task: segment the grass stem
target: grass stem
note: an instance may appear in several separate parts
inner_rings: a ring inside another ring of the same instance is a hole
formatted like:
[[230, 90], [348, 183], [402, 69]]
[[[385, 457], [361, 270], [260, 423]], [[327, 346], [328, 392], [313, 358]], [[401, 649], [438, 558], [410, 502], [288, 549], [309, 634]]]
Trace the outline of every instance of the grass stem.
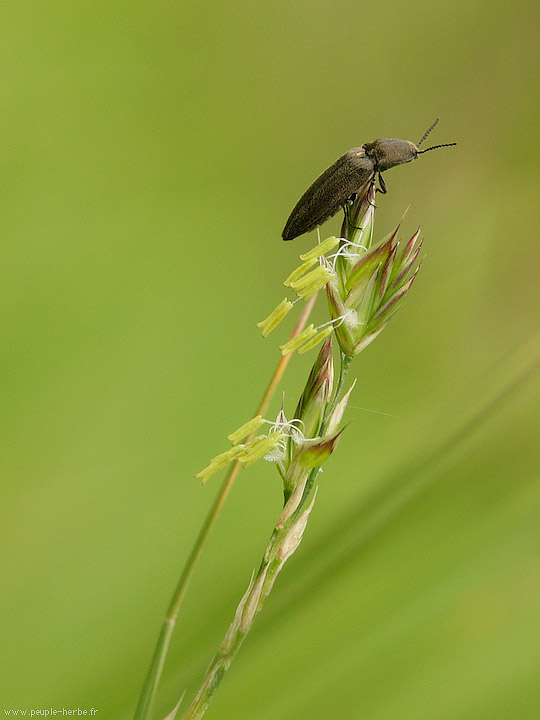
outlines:
[[[145, 680], [133, 720], [150, 720], [154, 701], [171, 639], [181, 606], [194, 571], [222, 508], [231, 490], [241, 466], [238, 461], [231, 466], [207, 515], [183, 569], [166, 613], [148, 673]], [[257, 409], [253, 415], [264, 415], [293, 354], [281, 356]], [[294, 339], [304, 328], [310, 315], [316, 300], [316, 294], [309, 299], [292, 332], [289, 340]]]

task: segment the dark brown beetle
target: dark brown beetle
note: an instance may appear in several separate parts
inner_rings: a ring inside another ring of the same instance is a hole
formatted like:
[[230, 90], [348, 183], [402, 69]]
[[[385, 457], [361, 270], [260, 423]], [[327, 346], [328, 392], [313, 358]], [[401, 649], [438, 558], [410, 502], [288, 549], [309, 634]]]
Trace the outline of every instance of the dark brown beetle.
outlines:
[[457, 145], [453, 143], [433, 146], [422, 151], [418, 148], [438, 122], [439, 117], [426, 132], [417, 146], [409, 141], [393, 138], [383, 138], [349, 150], [320, 175], [302, 196], [290, 214], [282, 234], [283, 239], [287, 241], [313, 230], [339, 211], [352, 203], [359, 195], [364, 194], [368, 186], [378, 177], [381, 192], [386, 193], [387, 189], [381, 173], [397, 165], [410, 162], [420, 154], [437, 148]]

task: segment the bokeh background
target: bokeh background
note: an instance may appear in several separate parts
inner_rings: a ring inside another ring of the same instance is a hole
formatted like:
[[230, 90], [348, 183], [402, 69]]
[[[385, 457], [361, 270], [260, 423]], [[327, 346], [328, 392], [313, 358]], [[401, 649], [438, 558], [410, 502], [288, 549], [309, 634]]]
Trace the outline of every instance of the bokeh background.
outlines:
[[[292, 321], [264, 342], [255, 326], [283, 296], [282, 281], [315, 235], [284, 244], [279, 235], [291, 208], [309, 183], [346, 149], [385, 135], [417, 141], [438, 114], [442, 120], [429, 141], [460, 143], [387, 173], [388, 195], [378, 197], [377, 236], [389, 233], [409, 205], [403, 236], [421, 226], [427, 257], [408, 299], [385, 331], [354, 363], [358, 383], [346, 419], [354, 419], [325, 469], [305, 540], [284, 571], [206, 716], [215, 719], [532, 720], [540, 717], [540, 445], [539, 42], [540, 8], [537, 2], [283, 2], [59, 1], [8, 0], [0, 7], [2, 111], [0, 115], [1, 480], [1, 637], [0, 708], [9, 709], [96, 708], [102, 720], [131, 718], [171, 591], [221, 480], [215, 477], [203, 489], [192, 475], [227, 446], [226, 435], [252, 415]], [[185, 687], [193, 694], [261, 554], [281, 505], [280, 479], [272, 466], [258, 464], [241, 474], [200, 564], [179, 621], [157, 704], [157, 719], [170, 710]], [[294, 358], [282, 386], [291, 413], [314, 355]], [[337, 217], [324, 227], [324, 236], [340, 229]]]

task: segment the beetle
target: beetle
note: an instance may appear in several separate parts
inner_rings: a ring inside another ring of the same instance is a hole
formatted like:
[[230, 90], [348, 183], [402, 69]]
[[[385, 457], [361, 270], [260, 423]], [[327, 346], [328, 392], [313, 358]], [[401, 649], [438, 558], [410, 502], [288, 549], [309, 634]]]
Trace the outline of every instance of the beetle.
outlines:
[[455, 146], [456, 142], [433, 146], [423, 150], [417, 149], [437, 124], [438, 117], [417, 145], [409, 141], [393, 138], [382, 138], [355, 148], [350, 149], [321, 174], [304, 193], [290, 214], [282, 234], [283, 240], [288, 241], [312, 230], [337, 213], [341, 207], [347, 215], [347, 206], [352, 204], [359, 195], [364, 193], [368, 186], [378, 177], [380, 192], [387, 193], [387, 188], [381, 173], [395, 166], [413, 161], [420, 154], [442, 147]]

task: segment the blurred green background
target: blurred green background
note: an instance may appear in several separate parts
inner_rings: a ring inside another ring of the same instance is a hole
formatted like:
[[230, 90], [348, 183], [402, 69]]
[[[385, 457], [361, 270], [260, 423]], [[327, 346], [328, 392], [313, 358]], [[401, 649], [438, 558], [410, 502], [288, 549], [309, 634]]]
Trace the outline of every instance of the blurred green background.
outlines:
[[[348, 148], [388, 135], [417, 141], [438, 114], [442, 120], [429, 141], [460, 143], [387, 173], [388, 196], [378, 196], [377, 237], [389, 233], [410, 203], [403, 236], [421, 226], [427, 258], [403, 307], [379, 339], [356, 359], [353, 372], [359, 379], [346, 419], [354, 419], [321, 477], [318, 499], [302, 546], [289, 562], [206, 716], [215, 719], [524, 720], [540, 718], [540, 440], [540, 245], [539, 6], [537, 2], [240, 2], [5, 1], [0, 8], [2, 88], [0, 142], [2, 386], [1, 633], [1, 709], [96, 708], [101, 720], [131, 718], [171, 591], [221, 479], [215, 477], [203, 489], [192, 475], [227, 446], [226, 435], [252, 415], [293, 319], [264, 342], [255, 326], [283, 296], [282, 281], [315, 235], [284, 244], [279, 236], [291, 208], [310, 182]], [[241, 474], [195, 577], [178, 624], [157, 704], [158, 719], [172, 707], [185, 687], [193, 694], [267, 541], [281, 504], [280, 480], [273, 467], [259, 464]], [[284, 382], [287, 409], [291, 414], [314, 355], [295, 357]], [[340, 229], [338, 218], [325, 225], [323, 237]]]

